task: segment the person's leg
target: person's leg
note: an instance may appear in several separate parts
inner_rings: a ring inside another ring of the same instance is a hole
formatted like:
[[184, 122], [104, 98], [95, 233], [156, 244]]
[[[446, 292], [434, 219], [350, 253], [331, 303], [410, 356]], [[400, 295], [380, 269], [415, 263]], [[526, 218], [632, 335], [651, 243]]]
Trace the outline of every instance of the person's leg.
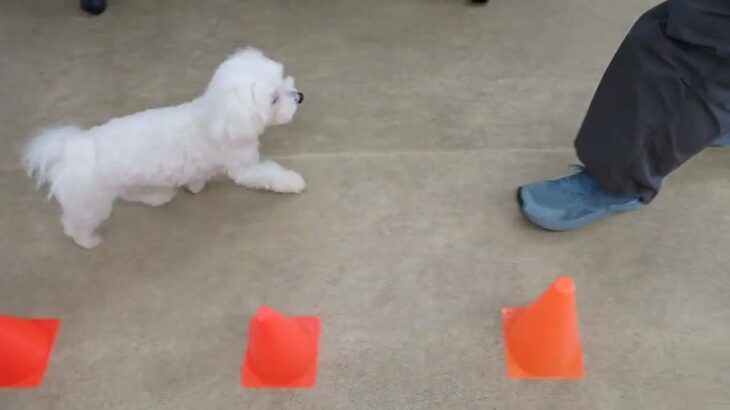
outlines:
[[[598, 88], [576, 139], [577, 155], [588, 171], [605, 190], [616, 194], [641, 196], [643, 202], [649, 203], [658, 192], [663, 178], [679, 166], [729, 130], [730, 81], [725, 84], [716, 82], [718, 70], [730, 76], [730, 61], [718, 56], [714, 49], [701, 44], [692, 44], [669, 34], [672, 26], [676, 36], [682, 33], [682, 27], [698, 24], [704, 15], [693, 15], [677, 9], [677, 4], [693, 3], [700, 0], [671, 0], [649, 14], [653, 18], [642, 18], [634, 26], [617, 52]], [[728, 14], [723, 30], [730, 32], [730, 2], [724, 6]], [[709, 31], [719, 22], [704, 22], [704, 28]], [[726, 95], [723, 102], [711, 97], [710, 93]]]
[[[670, 0], [643, 15], [632, 28], [607, 69], [595, 94], [576, 139], [576, 152], [586, 168], [577, 174], [560, 180], [537, 183], [520, 188], [519, 197], [523, 212], [534, 223], [550, 230], [574, 229], [611, 214], [637, 209], [654, 198], [665, 176], [725, 133], [730, 132], [730, 73], [730, 60], [715, 48], [702, 44], [693, 44], [679, 37], [684, 26], [704, 27], [716, 36], [724, 29], [730, 38], [730, 4], [720, 5], [728, 13], [721, 28], [708, 23], [695, 24], [704, 15], [685, 13], [678, 17], [672, 16], [679, 3], [713, 2], [717, 0]], [[722, 14], [720, 9], [714, 9], [708, 14], [714, 17]]]
[[[672, 16], [668, 23], [667, 31], [670, 36], [692, 44], [700, 45], [714, 49], [721, 56], [730, 58], [730, 32], [727, 28], [727, 20], [730, 16], [725, 0], [702, 0], [671, 2]], [[726, 134], [712, 142], [711, 147], [730, 147], [730, 132]], [[718, 96], [720, 100], [728, 101], [728, 95]]]

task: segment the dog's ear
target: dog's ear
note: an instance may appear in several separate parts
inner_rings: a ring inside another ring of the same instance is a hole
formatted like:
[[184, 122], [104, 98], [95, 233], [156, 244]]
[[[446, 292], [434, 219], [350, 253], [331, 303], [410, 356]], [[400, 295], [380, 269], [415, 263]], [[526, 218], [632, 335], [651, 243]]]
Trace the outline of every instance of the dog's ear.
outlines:
[[264, 130], [271, 120], [272, 112], [272, 106], [275, 90], [272, 86], [264, 82], [254, 80], [244, 85], [229, 88], [223, 91], [222, 95], [217, 96], [219, 101], [215, 108], [218, 112], [214, 114], [217, 119], [215, 122], [216, 132], [219, 136], [228, 138], [232, 140], [249, 139], [256, 139]]
[[270, 83], [260, 82], [254, 82], [251, 86], [251, 93], [253, 112], [256, 121], [262, 123], [264, 128], [270, 121], [272, 116], [272, 109], [276, 95], [276, 90]]

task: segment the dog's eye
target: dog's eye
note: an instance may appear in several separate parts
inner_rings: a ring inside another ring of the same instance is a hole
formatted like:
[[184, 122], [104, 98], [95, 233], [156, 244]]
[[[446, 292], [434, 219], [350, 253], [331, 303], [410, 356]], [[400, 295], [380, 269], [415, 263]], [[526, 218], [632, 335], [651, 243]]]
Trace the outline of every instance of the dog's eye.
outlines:
[[274, 96], [272, 101], [272, 105], [276, 104], [278, 102], [279, 96], [277, 95], [278, 96]]

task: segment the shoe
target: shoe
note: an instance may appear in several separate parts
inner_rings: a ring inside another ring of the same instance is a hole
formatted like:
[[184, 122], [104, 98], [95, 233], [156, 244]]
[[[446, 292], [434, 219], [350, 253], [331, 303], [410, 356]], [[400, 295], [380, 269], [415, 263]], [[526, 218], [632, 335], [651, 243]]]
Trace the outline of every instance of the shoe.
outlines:
[[714, 141], [711, 145], [713, 147], [726, 147], [730, 146], [730, 134], [728, 134]]
[[595, 180], [581, 167], [577, 173], [560, 179], [540, 182], [520, 187], [518, 191], [518, 199], [522, 212], [528, 220], [542, 228], [551, 231], [566, 231], [579, 228], [609, 216], [638, 209], [644, 205], [638, 197], [617, 196], [603, 191]]
[[81, 0], [81, 8], [88, 13], [95, 15], [98, 15], [104, 12], [107, 6], [106, 0]]

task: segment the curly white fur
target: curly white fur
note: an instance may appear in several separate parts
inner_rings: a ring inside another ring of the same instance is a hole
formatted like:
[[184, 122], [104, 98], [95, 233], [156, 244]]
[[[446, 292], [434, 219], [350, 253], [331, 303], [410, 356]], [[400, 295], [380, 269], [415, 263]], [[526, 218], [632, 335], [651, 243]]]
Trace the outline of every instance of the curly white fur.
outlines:
[[102, 125], [85, 130], [75, 126], [61, 126], [44, 130], [30, 140], [23, 153], [23, 164], [29, 175], [34, 176], [39, 185], [49, 184], [49, 198], [54, 198], [61, 204], [64, 232], [79, 245], [86, 248], [93, 248], [101, 243], [101, 239], [95, 232], [97, 227], [109, 217], [116, 197], [157, 207], [171, 201], [181, 186], [194, 193], [200, 192], [210, 178], [218, 174], [225, 174], [239, 185], [283, 193], [298, 193], [304, 190], [305, 182], [299, 174], [270, 161], [260, 161], [258, 136], [270, 125], [286, 124], [292, 120], [303, 95], [295, 89], [293, 77], [284, 78], [282, 65], [266, 57], [258, 50], [250, 48], [235, 53], [219, 66], [203, 95], [189, 102], [176, 106], [152, 109], [111, 120]]

